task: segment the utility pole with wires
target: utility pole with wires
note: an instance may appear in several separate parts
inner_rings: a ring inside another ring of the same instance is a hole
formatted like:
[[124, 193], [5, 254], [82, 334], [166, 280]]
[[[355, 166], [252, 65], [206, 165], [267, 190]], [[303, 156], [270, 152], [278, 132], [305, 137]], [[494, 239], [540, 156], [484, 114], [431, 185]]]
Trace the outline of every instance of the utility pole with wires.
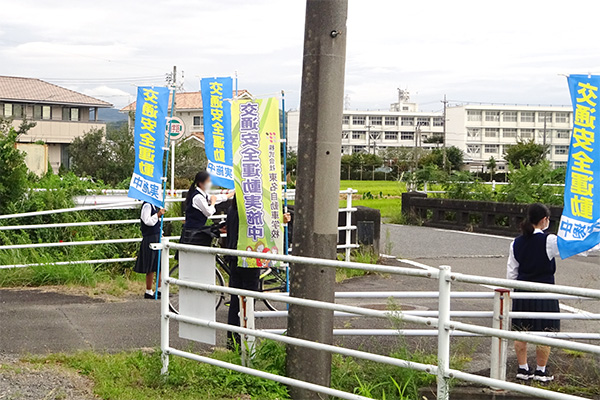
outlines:
[[[175, 114], [176, 101], [177, 81], [177, 67], [173, 66], [173, 73], [167, 73], [166, 78], [167, 85], [173, 87], [172, 94], [173, 98], [171, 103], [172, 105], [171, 115], [174, 116]], [[175, 194], [175, 142], [173, 139], [171, 142], [171, 174], [170, 178], [171, 194], [173, 197]]]
[[449, 172], [448, 169], [448, 162], [446, 144], [446, 137], [447, 133], [446, 129], [447, 115], [447, 106], [448, 102], [446, 96], [445, 94], [442, 102], [443, 104], [443, 144], [442, 142], [443, 148], [443, 167], [444, 171]]

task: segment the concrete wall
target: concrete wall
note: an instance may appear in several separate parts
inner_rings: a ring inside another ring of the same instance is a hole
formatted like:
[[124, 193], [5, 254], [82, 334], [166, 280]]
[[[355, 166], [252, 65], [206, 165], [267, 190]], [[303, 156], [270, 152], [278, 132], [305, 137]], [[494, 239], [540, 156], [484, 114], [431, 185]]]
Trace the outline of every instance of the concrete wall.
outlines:
[[46, 145], [27, 143], [17, 143], [17, 149], [26, 153], [25, 159], [25, 163], [30, 171], [34, 173], [39, 176], [43, 175], [47, 172], [48, 168], [48, 146]]
[[[24, 135], [19, 138], [19, 142], [30, 142], [43, 141], [47, 143], [71, 143], [74, 138], [82, 136], [92, 129], [106, 129], [106, 124], [99, 122], [65, 121], [58, 120], [36, 120], [36, 126], [29, 131], [27, 135]], [[22, 121], [15, 119], [13, 125], [17, 128]], [[86, 118], [89, 118], [89, 111]]]

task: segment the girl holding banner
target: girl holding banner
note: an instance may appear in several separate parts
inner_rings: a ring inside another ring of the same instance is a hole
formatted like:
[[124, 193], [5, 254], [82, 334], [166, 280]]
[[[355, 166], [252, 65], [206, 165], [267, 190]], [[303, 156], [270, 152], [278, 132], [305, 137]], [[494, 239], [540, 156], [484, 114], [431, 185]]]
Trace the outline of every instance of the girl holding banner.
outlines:
[[231, 192], [227, 194], [209, 195], [208, 194], [212, 187], [212, 182], [210, 174], [205, 171], [198, 172], [188, 192], [186, 200], [185, 222], [182, 234], [181, 243], [206, 246], [210, 246], [212, 241], [212, 236], [207, 225], [206, 225], [208, 218], [216, 212], [215, 205], [222, 203], [234, 196], [235, 192]]
[[[165, 214], [166, 210], [155, 206], [147, 202], [144, 202], [141, 211], [140, 219], [141, 221], [142, 240], [134, 269], [134, 272], [146, 274], [146, 289], [144, 297], [147, 299], [154, 299], [153, 284], [154, 280], [154, 276], [157, 270], [158, 262], [158, 251], [153, 250], [149, 247], [151, 243], [155, 243], [160, 242], [160, 217]], [[160, 281], [158, 285], [159, 291], [158, 298], [160, 298]]]

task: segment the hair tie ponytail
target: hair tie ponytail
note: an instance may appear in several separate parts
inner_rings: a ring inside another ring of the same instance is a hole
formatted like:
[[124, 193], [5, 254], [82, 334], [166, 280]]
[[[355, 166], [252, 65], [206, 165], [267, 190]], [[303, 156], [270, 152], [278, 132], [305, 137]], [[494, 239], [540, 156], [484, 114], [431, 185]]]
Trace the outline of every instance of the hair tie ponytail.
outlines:
[[534, 203], [529, 206], [527, 212], [527, 218], [523, 220], [520, 226], [522, 233], [526, 236], [532, 236], [535, 230], [535, 225], [539, 224], [540, 221], [550, 216], [550, 212], [548, 208], [544, 205], [540, 203]]

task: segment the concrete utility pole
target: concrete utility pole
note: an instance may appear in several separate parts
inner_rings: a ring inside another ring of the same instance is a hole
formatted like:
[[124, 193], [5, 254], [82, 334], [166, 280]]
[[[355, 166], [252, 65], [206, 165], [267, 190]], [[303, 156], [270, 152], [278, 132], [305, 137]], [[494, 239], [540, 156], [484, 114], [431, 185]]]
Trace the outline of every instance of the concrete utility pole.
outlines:
[[[347, 0], [307, 0], [299, 129], [298, 160], [298, 172], [295, 210], [293, 255], [335, 259], [337, 253], [340, 164], [341, 158], [341, 130], [343, 110], [346, 42]], [[309, 265], [293, 264], [290, 269], [290, 296], [334, 302], [335, 268], [317, 268]], [[288, 332], [290, 336], [329, 344], [333, 343], [333, 312], [290, 304], [288, 319]], [[292, 346], [288, 346], [287, 361], [287, 372], [290, 377], [330, 387], [331, 369], [331, 353]], [[318, 393], [292, 387], [290, 393], [293, 399], [317, 400], [323, 398]]]
[[448, 172], [447, 164], [448, 164], [447, 156], [446, 143], [446, 126], [447, 112], [446, 114], [447, 106], [448, 101], [447, 103], [446, 95], [444, 95], [443, 106], [443, 169]]
[[[175, 145], [175, 141], [171, 141], [171, 187], [172, 195], [175, 196], [175, 150], [176, 146]], [[171, 82], [173, 89], [173, 95], [175, 98], [176, 89], [177, 67], [173, 65], [173, 70]], [[175, 115], [175, 110], [176, 102], [174, 97], [172, 103], [174, 108], [172, 114]]]

